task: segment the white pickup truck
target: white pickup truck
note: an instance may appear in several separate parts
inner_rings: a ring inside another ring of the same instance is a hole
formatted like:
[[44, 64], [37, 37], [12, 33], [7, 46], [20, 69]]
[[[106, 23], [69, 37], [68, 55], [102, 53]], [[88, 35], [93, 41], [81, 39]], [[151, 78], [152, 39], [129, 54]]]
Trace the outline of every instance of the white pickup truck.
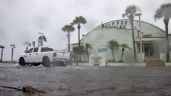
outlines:
[[40, 65], [41, 63], [44, 66], [48, 67], [52, 65], [54, 65], [65, 66], [68, 62], [69, 64], [70, 58], [70, 54], [69, 52], [55, 51], [51, 48], [47, 47], [33, 47], [35, 48], [31, 48], [20, 56], [19, 59], [19, 63], [21, 66], [30, 65], [30, 64], [36, 66]]

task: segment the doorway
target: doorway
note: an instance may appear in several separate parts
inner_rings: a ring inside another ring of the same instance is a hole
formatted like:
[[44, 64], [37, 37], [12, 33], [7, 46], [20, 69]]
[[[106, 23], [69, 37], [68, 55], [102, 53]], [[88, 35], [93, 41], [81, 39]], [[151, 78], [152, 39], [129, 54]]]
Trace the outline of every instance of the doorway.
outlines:
[[145, 58], [160, 58], [159, 47], [159, 43], [155, 43], [152, 42], [148, 43], [144, 43], [144, 52]]

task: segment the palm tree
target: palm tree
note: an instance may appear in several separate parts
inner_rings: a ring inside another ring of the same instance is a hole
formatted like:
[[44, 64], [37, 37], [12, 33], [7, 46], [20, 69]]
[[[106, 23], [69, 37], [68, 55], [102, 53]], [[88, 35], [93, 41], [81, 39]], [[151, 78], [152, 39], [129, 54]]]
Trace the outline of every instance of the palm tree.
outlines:
[[14, 48], [16, 48], [14, 44], [11, 44], [10, 46], [12, 50], [11, 59], [11, 63], [13, 63], [13, 60]]
[[89, 63], [89, 49], [93, 49], [92, 48], [91, 44], [87, 43], [85, 45], [85, 50], [87, 55], [88, 61]]
[[130, 47], [125, 43], [121, 43], [123, 44], [120, 44], [121, 49], [122, 47], [122, 52], [120, 60], [120, 62], [124, 62], [123, 61], [122, 59], [124, 54], [125, 48], [130, 49]]
[[35, 47], [36, 46], [36, 42], [34, 41], [32, 41], [32, 46]]
[[120, 46], [118, 42], [114, 40], [110, 40], [108, 43], [108, 45], [112, 52], [113, 62], [115, 62], [114, 54], [114, 50], [117, 50], [119, 47]]
[[26, 50], [24, 51], [28, 51], [28, 47], [31, 46], [31, 43], [27, 41], [26, 41], [22, 44], [26, 46]]
[[127, 16], [128, 18], [128, 20], [129, 18], [131, 22], [132, 36], [133, 42], [134, 56], [134, 60], [136, 63], [137, 59], [135, 46], [135, 42], [134, 29], [134, 22], [133, 24], [135, 13], [137, 12], [138, 8], [137, 6], [133, 5], [129, 6], [128, 6], [125, 11], [126, 12], [122, 15], [123, 17]]
[[[80, 47], [80, 32], [81, 24], [86, 24], [87, 23], [86, 19], [82, 16], [78, 16], [80, 17], [76, 17], [71, 24], [72, 25], [77, 25], [78, 33], [78, 39], [79, 49]], [[81, 61], [81, 51], [80, 49], [79, 61]]]
[[155, 20], [160, 19], [164, 17], [163, 21], [165, 25], [166, 36], [167, 44], [167, 62], [169, 62], [169, 46], [168, 33], [168, 27], [169, 21], [171, 17], [171, 3], [167, 3], [169, 4], [164, 4], [160, 6], [161, 7], [157, 9], [154, 16]]
[[[73, 53], [77, 55], [77, 60], [78, 62], [78, 57], [82, 55], [81, 54], [80, 52], [84, 53], [85, 52], [85, 48], [82, 44], [79, 48], [79, 46], [74, 46], [73, 49]], [[81, 62], [80, 60], [79, 62]]]
[[47, 42], [47, 40], [45, 36], [45, 35], [42, 34], [44, 33], [39, 33], [42, 35], [38, 37], [38, 44], [41, 44], [38, 46], [43, 46], [43, 41], [46, 42]]
[[1, 61], [0, 62], [3, 62], [3, 51], [5, 47], [1, 45], [0, 44], [1, 52]]
[[66, 25], [61, 29], [65, 32], [67, 32], [68, 44], [68, 50], [70, 53], [70, 32], [72, 32], [76, 29], [71, 25]]

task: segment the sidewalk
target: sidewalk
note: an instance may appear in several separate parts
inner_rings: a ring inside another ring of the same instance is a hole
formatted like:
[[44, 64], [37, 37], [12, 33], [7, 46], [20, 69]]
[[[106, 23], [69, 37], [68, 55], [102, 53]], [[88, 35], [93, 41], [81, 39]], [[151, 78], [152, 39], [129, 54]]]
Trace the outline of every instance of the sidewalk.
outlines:
[[[137, 67], [135, 66], [140, 67], [144, 67], [145, 65], [145, 63], [107, 63], [106, 66], [134, 66]], [[89, 66], [89, 63], [78, 63], [78, 65], [77, 64], [73, 64], [73, 66], [85, 66]], [[171, 66], [171, 63], [165, 63], [165, 66]]]

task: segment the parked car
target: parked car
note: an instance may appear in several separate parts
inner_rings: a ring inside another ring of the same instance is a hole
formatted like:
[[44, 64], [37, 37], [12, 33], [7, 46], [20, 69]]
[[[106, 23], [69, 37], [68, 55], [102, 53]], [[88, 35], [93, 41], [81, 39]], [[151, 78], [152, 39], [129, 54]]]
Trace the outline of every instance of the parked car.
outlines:
[[20, 56], [19, 59], [19, 64], [22, 66], [28, 65], [32, 65], [37, 66], [41, 64], [44, 66], [48, 67], [52, 65], [66, 66], [69, 62], [70, 64], [70, 53], [68, 52], [56, 51], [51, 48], [47, 47], [33, 47], [35, 48], [31, 48]]

